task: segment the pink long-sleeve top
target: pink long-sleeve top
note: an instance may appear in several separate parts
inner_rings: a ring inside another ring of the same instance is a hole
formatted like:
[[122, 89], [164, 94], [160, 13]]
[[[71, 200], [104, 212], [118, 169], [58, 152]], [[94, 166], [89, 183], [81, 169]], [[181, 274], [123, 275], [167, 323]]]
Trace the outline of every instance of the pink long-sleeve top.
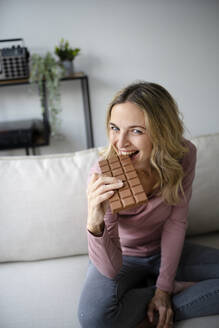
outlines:
[[[186, 197], [182, 197], [180, 203], [174, 206], [166, 204], [160, 196], [155, 196], [149, 199], [148, 203], [133, 209], [125, 210], [113, 215], [109, 208], [104, 216], [105, 226], [104, 231], [102, 236], [95, 236], [88, 231], [88, 243], [89, 257], [98, 270], [104, 275], [110, 278], [114, 278], [120, 271], [122, 264], [122, 255], [145, 257], [149, 256], [161, 251], [161, 262], [160, 269], [156, 284], [157, 287], [164, 291], [172, 292], [176, 272], [183, 247], [187, 225], [188, 208], [192, 192], [192, 185], [195, 173], [196, 157], [196, 147], [189, 141], [185, 139], [185, 142], [189, 150], [185, 155], [182, 161], [182, 165], [184, 172], [183, 184], [184, 192]], [[97, 163], [91, 170], [90, 175], [95, 172], [100, 173], [100, 169]]]

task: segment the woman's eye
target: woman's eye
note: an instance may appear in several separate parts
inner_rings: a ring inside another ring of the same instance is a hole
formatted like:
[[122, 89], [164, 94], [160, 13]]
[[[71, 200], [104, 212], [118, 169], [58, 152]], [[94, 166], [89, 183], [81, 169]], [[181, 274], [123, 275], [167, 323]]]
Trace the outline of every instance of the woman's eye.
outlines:
[[137, 129], [133, 129], [132, 132], [135, 134], [142, 134], [142, 131]]
[[114, 126], [110, 126], [110, 129], [113, 131], [119, 131], [119, 129], [118, 128]]

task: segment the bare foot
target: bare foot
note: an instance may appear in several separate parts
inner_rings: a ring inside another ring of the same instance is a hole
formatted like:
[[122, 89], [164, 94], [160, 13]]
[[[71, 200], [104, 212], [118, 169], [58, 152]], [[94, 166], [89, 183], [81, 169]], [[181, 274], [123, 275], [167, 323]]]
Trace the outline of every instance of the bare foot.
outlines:
[[197, 283], [195, 282], [189, 282], [179, 281], [175, 281], [174, 283], [173, 294], [176, 294], [184, 290], [189, 287], [193, 286], [193, 285]]

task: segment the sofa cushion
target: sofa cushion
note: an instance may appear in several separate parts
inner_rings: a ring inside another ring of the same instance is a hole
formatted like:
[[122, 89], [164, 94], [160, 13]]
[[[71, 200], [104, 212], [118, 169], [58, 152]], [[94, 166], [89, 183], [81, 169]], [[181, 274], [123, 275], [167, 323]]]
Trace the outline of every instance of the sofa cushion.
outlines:
[[1, 263], [0, 268], [0, 288], [1, 292], [0, 303], [0, 328], [79, 328], [80, 326], [77, 317], [77, 311], [80, 295], [85, 278], [88, 265], [88, 255], [82, 255], [64, 258], [29, 262], [5, 263]]
[[98, 157], [99, 149], [92, 149], [68, 154], [37, 156], [0, 157], [0, 258], [0, 262], [11, 261], [19, 261], [34, 260], [66, 256], [87, 253], [86, 223], [87, 211], [86, 189], [88, 172]]
[[196, 174], [193, 186], [193, 192], [190, 207], [188, 221], [189, 223], [187, 235], [193, 235], [216, 231], [219, 231], [219, 198], [218, 194], [219, 186], [219, 133], [216, 134], [208, 135], [198, 137], [191, 140], [197, 146], [197, 161]]

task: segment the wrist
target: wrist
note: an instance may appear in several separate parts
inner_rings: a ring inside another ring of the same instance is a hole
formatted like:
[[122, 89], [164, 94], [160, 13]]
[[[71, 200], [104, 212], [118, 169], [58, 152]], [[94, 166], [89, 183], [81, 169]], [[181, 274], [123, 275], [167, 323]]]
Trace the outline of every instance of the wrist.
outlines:
[[155, 293], [155, 294], [159, 294], [162, 295], [160, 294], [165, 295], [171, 296], [171, 292], [162, 290], [161, 289], [157, 287]]
[[87, 230], [93, 234], [93, 235], [97, 236], [101, 236], [103, 234], [105, 223], [104, 225], [104, 221], [100, 224], [93, 224], [87, 223]]

